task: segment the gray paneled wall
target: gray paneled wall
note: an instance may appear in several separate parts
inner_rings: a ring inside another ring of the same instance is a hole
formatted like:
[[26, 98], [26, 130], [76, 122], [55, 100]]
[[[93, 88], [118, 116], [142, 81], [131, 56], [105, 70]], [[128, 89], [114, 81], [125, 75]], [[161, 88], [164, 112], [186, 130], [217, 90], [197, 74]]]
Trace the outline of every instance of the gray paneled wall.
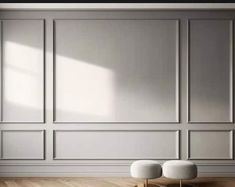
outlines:
[[188, 94], [189, 99], [188, 102], [189, 107], [188, 122], [209, 122], [213, 123], [220, 122], [233, 122], [233, 24], [232, 20], [215, 19], [211, 20], [201, 19], [189, 20], [188, 25], [188, 77], [188, 85], [189, 87]]
[[97, 20], [55, 20], [54, 24], [55, 28], [55, 82], [55, 121], [58, 122], [115, 122], [154, 122], [158, 123], [165, 122], [178, 122], [178, 55], [179, 51], [178, 46], [178, 20]]
[[[54, 158], [57, 159], [144, 159], [142, 158], [151, 159], [179, 159], [179, 132], [177, 131], [134, 131], [79, 131], [71, 130], [69, 131], [61, 130], [59, 131], [55, 131], [55, 146], [56, 148]], [[125, 144], [121, 143], [121, 140], [126, 142]], [[111, 143], [104, 143], [106, 142], [113, 142]]]
[[199, 166], [200, 175], [234, 175], [235, 171], [234, 151], [233, 92], [234, 21], [235, 13], [218, 11], [128, 11], [34, 11], [5, 11], [0, 14], [1, 26], [0, 44], [1, 68], [1, 108], [1, 146], [0, 176], [67, 175], [128, 175], [130, 163], [136, 159], [155, 159], [162, 162], [169, 159], [189, 159], [195, 161]]
[[221, 131], [215, 130], [191, 130], [189, 131], [188, 132], [188, 159], [233, 159], [233, 131], [231, 130], [219, 130]]
[[44, 24], [43, 20], [3, 20], [1, 25], [2, 27], [2, 60], [1, 64], [2, 70], [2, 82], [1, 80], [2, 87], [1, 92], [2, 94], [1, 121], [6, 122], [26, 123], [29, 122], [44, 122], [44, 56]]
[[2, 154], [1, 158], [4, 159], [26, 159], [24, 160], [31, 159], [44, 159], [44, 131], [42, 130], [3, 130], [1, 131], [2, 141]]

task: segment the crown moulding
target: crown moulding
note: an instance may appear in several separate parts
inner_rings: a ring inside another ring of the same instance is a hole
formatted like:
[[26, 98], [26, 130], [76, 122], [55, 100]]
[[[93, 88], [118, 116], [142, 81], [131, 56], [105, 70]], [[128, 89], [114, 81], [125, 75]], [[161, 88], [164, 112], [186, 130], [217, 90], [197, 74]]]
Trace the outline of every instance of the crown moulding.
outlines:
[[235, 8], [235, 3], [0, 3], [0, 10], [234, 10]]

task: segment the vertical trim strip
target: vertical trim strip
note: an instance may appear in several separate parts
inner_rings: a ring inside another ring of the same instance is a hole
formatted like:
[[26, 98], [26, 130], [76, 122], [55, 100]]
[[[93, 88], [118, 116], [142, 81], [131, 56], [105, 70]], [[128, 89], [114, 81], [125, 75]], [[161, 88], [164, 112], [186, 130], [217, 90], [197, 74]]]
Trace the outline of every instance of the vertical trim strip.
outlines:
[[190, 52], [190, 22], [191, 21], [187, 20], [187, 34], [186, 32], [187, 38], [187, 44], [186, 48], [187, 47], [186, 51], [187, 61], [186, 65], [187, 70], [186, 74], [187, 72], [187, 81], [186, 85], [187, 91], [186, 95], [187, 94], [186, 98], [187, 102], [186, 100], [187, 103], [186, 106], [187, 104], [187, 109], [186, 113], [187, 117], [187, 122], [190, 122], [190, 75], [189, 77], [190, 73], [190, 64], [189, 60]]
[[235, 131], [231, 130], [230, 135], [230, 139], [231, 145], [230, 149], [231, 153], [230, 151], [231, 156], [230, 154], [231, 159], [234, 159], [234, 132]]
[[53, 97], [52, 95], [53, 99], [52, 99], [53, 101], [53, 110], [52, 108], [53, 114], [52, 113], [53, 117], [53, 122], [57, 121], [56, 120], [56, 30], [55, 26], [56, 28], [56, 23], [54, 19], [53, 21], [53, 32], [52, 30], [53, 34], [53, 51], [52, 49], [53, 55], [52, 53], [53, 57], [53, 73], [52, 71], [53, 75], [53, 95], [52, 93]]
[[3, 87], [2, 85], [3, 75], [3, 22], [1, 19], [0, 26], [0, 111], [1, 109], [0, 114], [0, 122], [4, 121], [3, 120], [3, 96], [2, 98], [3, 94], [2, 95], [3, 91]]
[[46, 145], [47, 147], [46, 140], [46, 130], [42, 130], [43, 136], [43, 160], [46, 160]]
[[56, 130], [53, 130], [53, 136], [52, 134], [53, 138], [53, 160], [57, 159], [56, 158]]
[[181, 96], [180, 91], [180, 20], [177, 20], [176, 23], [176, 122], [178, 122], [179, 123], [181, 119], [180, 118], [180, 94]]
[[180, 160], [181, 158], [181, 132], [182, 131], [178, 130], [176, 132], [177, 137], [176, 135], [177, 141], [176, 139], [177, 145], [175, 146], [177, 146], [176, 150], [177, 148], [177, 159]]
[[3, 132], [2, 129], [0, 135], [1, 133], [1, 142], [0, 147], [1, 145], [1, 150], [0, 159], [3, 159]]
[[190, 140], [191, 140], [190, 135], [190, 130], [187, 130], [186, 134], [187, 138], [186, 142], [187, 140], [186, 145], [186, 154], [187, 160], [190, 160], [191, 157], [190, 152], [190, 143], [191, 145]]
[[45, 24], [45, 19], [41, 20], [43, 21], [43, 94], [42, 92], [43, 96], [43, 123], [47, 122], [46, 121], [46, 39]]
[[233, 97], [234, 89], [233, 83], [234, 85], [233, 79], [234, 75], [233, 74], [233, 66], [234, 54], [233, 50], [234, 52], [234, 36], [233, 38], [234, 27], [233, 20], [230, 20], [230, 121], [233, 122], [234, 120], [234, 101]]

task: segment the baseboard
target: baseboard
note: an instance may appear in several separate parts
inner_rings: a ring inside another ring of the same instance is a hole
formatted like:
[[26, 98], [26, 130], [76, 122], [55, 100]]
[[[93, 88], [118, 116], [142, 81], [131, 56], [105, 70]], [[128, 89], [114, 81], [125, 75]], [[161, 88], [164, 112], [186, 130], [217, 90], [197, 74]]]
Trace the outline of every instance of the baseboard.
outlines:
[[[103, 165], [99, 164], [95, 165], [89, 164], [34, 164], [24, 164], [0, 164], [0, 177], [129, 177], [129, 164], [105, 164]], [[198, 177], [235, 177], [235, 164], [198, 164]]]

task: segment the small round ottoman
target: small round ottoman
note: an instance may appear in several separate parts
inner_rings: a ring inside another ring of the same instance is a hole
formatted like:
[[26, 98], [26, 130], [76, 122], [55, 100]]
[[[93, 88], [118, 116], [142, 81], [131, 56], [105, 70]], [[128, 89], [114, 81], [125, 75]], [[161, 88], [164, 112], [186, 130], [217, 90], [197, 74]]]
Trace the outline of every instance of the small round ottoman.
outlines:
[[167, 178], [175, 179], [179, 179], [180, 181], [180, 187], [182, 186], [182, 180], [186, 180], [193, 179], [197, 177], [197, 167], [194, 163], [190, 161], [180, 160], [170, 160], [172, 161], [167, 161], [163, 164], [162, 169], [163, 167], [163, 176]]
[[161, 177], [162, 173], [162, 168], [160, 164], [156, 161], [152, 160], [140, 160], [133, 162], [130, 168], [130, 172], [132, 177], [137, 178], [145, 179], [145, 183], [144, 187], [148, 187], [148, 179], [152, 179]]

